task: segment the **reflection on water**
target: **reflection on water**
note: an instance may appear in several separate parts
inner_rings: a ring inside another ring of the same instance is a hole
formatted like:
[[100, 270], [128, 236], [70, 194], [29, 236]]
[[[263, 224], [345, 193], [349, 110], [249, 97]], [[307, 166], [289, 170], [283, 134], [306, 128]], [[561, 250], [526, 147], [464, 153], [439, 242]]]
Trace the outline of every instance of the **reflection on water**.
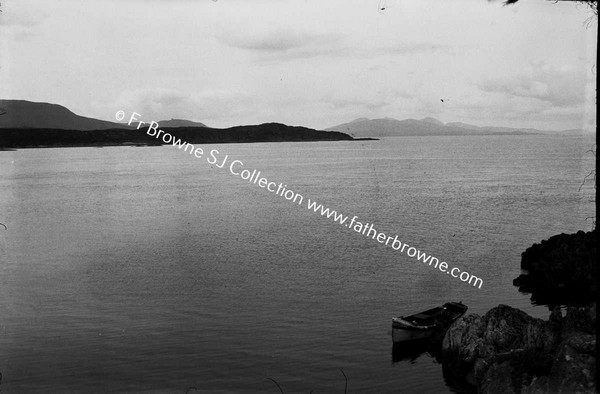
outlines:
[[463, 378], [459, 378], [452, 372], [450, 367], [444, 364], [440, 355], [443, 336], [443, 332], [432, 339], [422, 339], [401, 343], [394, 343], [392, 349], [392, 363], [404, 363], [415, 364], [419, 361], [424, 362], [432, 362], [437, 364], [441, 364], [443, 377], [446, 386], [451, 392], [459, 394], [475, 394], [477, 390], [475, 386], [471, 384]]
[[392, 362], [395, 363], [405, 361], [414, 364], [421, 355], [427, 354], [431, 357], [435, 357], [438, 352], [439, 348], [437, 348], [427, 339], [420, 339], [404, 343], [394, 343], [392, 349]]

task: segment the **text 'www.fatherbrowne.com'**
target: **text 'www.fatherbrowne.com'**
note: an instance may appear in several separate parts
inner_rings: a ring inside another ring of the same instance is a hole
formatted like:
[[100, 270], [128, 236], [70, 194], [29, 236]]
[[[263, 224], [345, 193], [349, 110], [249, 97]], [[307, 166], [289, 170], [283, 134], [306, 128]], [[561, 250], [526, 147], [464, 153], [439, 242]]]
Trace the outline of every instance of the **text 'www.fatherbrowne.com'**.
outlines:
[[[307, 198], [306, 203], [307, 209], [329, 219], [354, 231], [417, 260], [451, 276], [479, 288], [484, 284], [482, 279], [456, 267], [452, 267], [447, 263], [410, 245], [399, 240], [397, 235], [390, 236], [376, 230], [373, 224], [363, 224], [356, 215], [351, 218]], [[203, 149], [180, 139], [171, 134], [160, 129], [158, 122], [152, 121], [147, 128], [147, 134], [160, 140], [165, 144], [171, 145], [200, 159], [205, 158], [207, 163], [215, 166], [220, 169], [227, 168], [231, 174], [239, 177], [244, 180], [301, 206], [305, 203], [304, 196], [288, 188], [286, 184], [273, 182], [262, 176], [261, 171], [245, 169], [242, 161], [229, 159], [229, 155], [222, 156], [218, 149], [211, 149], [206, 155]], [[137, 118], [140, 114], [133, 112], [127, 125], [138, 122], [137, 129], [141, 128], [145, 123]], [[124, 114], [122, 110], [116, 113], [117, 120], [122, 120]]]

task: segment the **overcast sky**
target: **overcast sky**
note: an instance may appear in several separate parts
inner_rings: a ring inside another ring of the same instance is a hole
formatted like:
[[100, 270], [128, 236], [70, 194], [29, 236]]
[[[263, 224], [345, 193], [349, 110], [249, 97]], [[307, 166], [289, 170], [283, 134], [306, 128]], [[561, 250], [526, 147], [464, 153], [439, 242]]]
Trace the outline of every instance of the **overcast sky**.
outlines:
[[522, 0], [512, 7], [485, 0], [53, 0], [1, 0], [0, 23], [0, 98], [60, 103], [80, 115], [113, 121], [116, 110], [141, 113], [145, 120], [184, 118], [220, 127], [276, 121], [321, 129], [361, 117], [421, 118], [431, 116], [447, 122], [548, 129], [592, 128], [595, 124], [595, 96], [597, 19], [586, 28], [586, 19], [593, 15], [585, 6], [539, 0]]

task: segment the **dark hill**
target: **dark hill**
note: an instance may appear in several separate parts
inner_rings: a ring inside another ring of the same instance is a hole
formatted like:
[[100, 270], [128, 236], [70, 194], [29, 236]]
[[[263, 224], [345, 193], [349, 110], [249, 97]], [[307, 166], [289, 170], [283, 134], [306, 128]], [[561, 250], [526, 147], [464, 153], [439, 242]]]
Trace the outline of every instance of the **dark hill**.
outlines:
[[[47, 147], [112, 146], [117, 145], [151, 145], [156, 146], [166, 144], [163, 140], [147, 134], [147, 128], [142, 127], [140, 130], [132, 129], [80, 130], [45, 129], [0, 129], [0, 147], [5, 149]], [[325, 141], [354, 140], [348, 135], [343, 133], [320, 131], [302, 127], [296, 127], [275, 123], [268, 123], [259, 125], [245, 126], [240, 126], [224, 129], [201, 127], [159, 128], [165, 132], [172, 135], [177, 139], [194, 144], [223, 143], [272, 142], [293, 141]]]
[[[147, 134], [148, 127], [143, 127], [139, 130], [132, 126], [79, 116], [62, 106], [48, 103], [38, 103], [21, 100], [0, 100], [0, 149], [48, 147], [104, 146], [117, 145], [163, 145], [165, 142]], [[193, 143], [221, 143], [254, 142], [342, 140], [354, 140], [349, 135], [338, 132], [320, 131], [303, 127], [295, 127], [277, 123], [268, 123], [259, 125], [239, 126], [223, 129], [209, 128], [202, 123], [179, 119], [160, 121], [158, 128], [186, 142]]]
[[163, 120], [158, 122], [161, 128], [169, 127], [206, 127], [206, 125], [202, 123], [181, 119], [171, 119], [169, 120]]
[[47, 103], [24, 101], [26, 100], [0, 100], [0, 128], [41, 128], [56, 129], [79, 130], [95, 130], [115, 128], [127, 128], [126, 125], [80, 116], [75, 114], [68, 109], [60, 105]]

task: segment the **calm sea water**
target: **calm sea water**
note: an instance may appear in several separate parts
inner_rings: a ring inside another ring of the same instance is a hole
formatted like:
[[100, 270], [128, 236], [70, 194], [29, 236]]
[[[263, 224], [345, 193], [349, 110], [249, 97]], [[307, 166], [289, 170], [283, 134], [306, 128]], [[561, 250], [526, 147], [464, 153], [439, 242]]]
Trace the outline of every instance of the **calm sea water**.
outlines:
[[0, 152], [0, 219], [9, 229], [0, 228], [0, 367], [3, 392], [130, 392], [279, 393], [273, 379], [288, 393], [343, 393], [346, 373], [349, 392], [448, 392], [441, 366], [426, 354], [396, 362], [392, 361], [391, 316], [416, 312], [452, 300], [462, 300], [477, 314], [504, 302], [541, 318], [547, 315], [545, 307], [535, 307], [511, 285], [520, 272], [520, 254], [532, 244], [557, 233], [591, 229], [586, 217], [596, 214], [590, 185], [578, 191], [581, 182], [595, 164], [593, 155], [585, 152], [595, 143], [593, 137], [505, 136], [389, 138], [382, 141], [242, 144], [211, 146], [292, 190], [360, 220], [484, 279], [481, 290], [465, 284], [285, 199], [172, 147], [135, 147], [46, 149]]

